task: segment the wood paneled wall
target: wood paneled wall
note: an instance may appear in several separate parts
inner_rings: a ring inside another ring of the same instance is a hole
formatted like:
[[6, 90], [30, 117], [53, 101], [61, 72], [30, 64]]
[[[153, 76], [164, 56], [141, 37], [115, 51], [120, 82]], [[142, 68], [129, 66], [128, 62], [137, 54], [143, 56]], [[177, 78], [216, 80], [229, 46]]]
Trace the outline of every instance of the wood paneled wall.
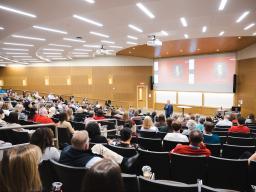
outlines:
[[[59, 94], [70, 95], [92, 98], [102, 100], [108, 99], [118, 101], [125, 101], [123, 102], [115, 102], [120, 105], [128, 107], [130, 105], [136, 107], [136, 88], [141, 82], [148, 86], [149, 93], [151, 93], [149, 84], [152, 73], [152, 66], [125, 66], [119, 67], [115, 66], [113, 67], [107, 66], [105, 67], [14, 67], [0, 68], [0, 80], [4, 80], [4, 84], [3, 88], [9, 88], [27, 90], [37, 90], [40, 92], [51, 92]], [[92, 78], [92, 85], [88, 85], [88, 78]], [[151, 109], [153, 104], [150, 97], [149, 100], [149, 106]], [[49, 79], [49, 86], [45, 85], [45, 79]], [[27, 81], [27, 87], [22, 85], [23, 80]], [[109, 78], [112, 78], [113, 83], [109, 85]], [[71, 85], [68, 85], [68, 79], [71, 79]]]

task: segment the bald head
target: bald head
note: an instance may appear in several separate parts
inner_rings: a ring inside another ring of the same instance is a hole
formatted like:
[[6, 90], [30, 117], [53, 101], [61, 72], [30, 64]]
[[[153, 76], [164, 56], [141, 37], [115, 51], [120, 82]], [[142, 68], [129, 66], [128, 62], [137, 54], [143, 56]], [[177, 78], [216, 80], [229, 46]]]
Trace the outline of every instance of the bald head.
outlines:
[[190, 132], [189, 137], [190, 143], [195, 146], [197, 146], [203, 141], [203, 137], [202, 133], [198, 130], [194, 130]]
[[72, 137], [71, 142], [73, 148], [80, 150], [84, 150], [88, 149], [89, 145], [89, 141], [88, 132], [84, 130], [82, 131], [75, 131]]

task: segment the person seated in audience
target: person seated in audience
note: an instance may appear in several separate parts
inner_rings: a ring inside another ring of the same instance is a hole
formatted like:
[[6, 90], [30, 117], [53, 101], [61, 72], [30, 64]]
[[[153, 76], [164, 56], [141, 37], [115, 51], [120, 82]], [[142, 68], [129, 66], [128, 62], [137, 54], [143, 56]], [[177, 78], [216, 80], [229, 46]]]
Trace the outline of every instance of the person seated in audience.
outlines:
[[64, 128], [68, 129], [69, 133], [71, 134], [75, 133], [73, 132], [75, 131], [70, 122], [68, 122], [68, 120], [67, 113], [63, 112], [65, 113], [60, 113], [59, 116], [59, 122], [55, 125], [59, 128]]
[[30, 143], [38, 146], [39, 147], [40, 147], [42, 154], [42, 161], [52, 159], [56, 161], [58, 161], [60, 157], [60, 153], [57, 148], [53, 147], [53, 139], [54, 135], [52, 130], [49, 128], [38, 128], [32, 135], [30, 142]]
[[248, 160], [249, 165], [251, 161], [256, 161], [256, 151], [254, 154], [250, 154], [250, 156]]
[[204, 131], [204, 128], [205, 118], [201, 117], [200, 119], [199, 117], [199, 123], [196, 125], [196, 129], [202, 132]]
[[129, 115], [126, 111], [123, 115], [122, 121], [123, 119], [124, 123], [124, 127], [127, 127], [131, 129], [133, 135], [136, 135], [136, 125], [134, 121], [129, 118]]
[[214, 123], [213, 122], [213, 121], [212, 117], [208, 116], [205, 118], [205, 121], [210, 122]]
[[159, 128], [159, 131], [162, 132], [169, 133], [173, 132], [172, 124], [173, 120], [174, 119], [170, 117], [166, 119], [166, 123], [167, 125], [168, 126]]
[[30, 145], [25, 145], [8, 149], [8, 150], [4, 151], [3, 158], [0, 167], [0, 192], [32, 192], [41, 191], [42, 187], [39, 173], [38, 169], [38, 165], [41, 159], [41, 152], [39, 147], [34, 145], [28, 144]]
[[238, 120], [237, 115], [236, 115], [232, 113], [233, 114], [230, 114], [229, 120], [231, 121], [233, 126], [239, 125], [238, 124]]
[[142, 128], [141, 126], [141, 131], [156, 132], [158, 132], [159, 131], [157, 127], [155, 127], [152, 120], [150, 116], [146, 116], [143, 121]]
[[94, 121], [95, 121], [94, 116], [94, 112], [92, 111], [90, 111], [87, 118], [86, 117], [84, 121], [85, 127], [89, 122]]
[[90, 141], [92, 143], [108, 143], [107, 139], [105, 138], [107, 137], [102, 136], [101, 133], [99, 124], [96, 122], [89, 122], [86, 126], [86, 128], [85, 128], [89, 135]]
[[74, 117], [73, 115], [73, 111], [72, 108], [67, 108], [66, 111], [67, 117], [67, 121], [73, 121]]
[[214, 129], [214, 124], [211, 122], [207, 122], [207, 120], [204, 124], [204, 132], [203, 136], [204, 138], [204, 142], [208, 144], [220, 144], [220, 137], [218, 135], [214, 134], [212, 134], [212, 130]]
[[225, 115], [223, 120], [219, 120], [216, 125], [217, 126], [221, 127], [222, 126], [230, 126], [231, 128], [232, 124], [232, 122], [228, 119], [231, 118], [227, 115]]
[[164, 140], [168, 141], [181, 142], [188, 142], [188, 138], [187, 136], [180, 133], [180, 131], [182, 127], [180, 122], [176, 121], [173, 121], [171, 127], [172, 127], [171, 132], [168, 132], [166, 136], [165, 135]]
[[33, 117], [33, 121], [38, 123], [47, 124], [54, 123], [52, 119], [48, 117], [48, 112], [47, 110], [44, 106], [39, 109], [39, 114], [35, 114], [34, 119]]
[[0, 111], [0, 127], [5, 127], [7, 124], [7, 122], [3, 120], [5, 117], [4, 112], [1, 108]]
[[18, 113], [18, 119], [21, 120], [26, 120], [27, 118], [28, 117], [24, 114], [26, 113], [23, 113], [24, 109], [24, 106], [23, 105], [18, 103], [15, 107], [14, 110], [14, 111]]
[[206, 147], [203, 142], [203, 135], [200, 131], [196, 130], [194, 130], [190, 132], [189, 137], [189, 145], [184, 145], [178, 144], [171, 152], [180, 154], [189, 155], [202, 155], [209, 156], [211, 155], [211, 151], [208, 149]]
[[74, 120], [72, 121], [79, 122], [83, 122], [85, 117], [84, 112], [83, 114], [84, 110], [81, 108], [83, 107], [80, 107], [75, 111], [74, 116]]
[[48, 111], [49, 111], [48, 116], [50, 118], [52, 118], [55, 114], [56, 116], [57, 111], [55, 107], [53, 106], [51, 106]]
[[195, 130], [197, 124], [196, 124], [195, 120], [191, 119], [189, 121], [188, 119], [186, 126], [188, 129], [183, 130], [182, 134], [187, 135], [189, 135], [191, 131]]
[[155, 125], [160, 131], [160, 128], [165, 128], [165, 130], [167, 125], [166, 122], [165, 115], [164, 114], [160, 114], [158, 118], [158, 122], [155, 123]]
[[8, 117], [8, 120], [7, 127], [19, 127], [22, 125], [19, 124], [18, 113], [16, 112], [11, 112]]
[[103, 111], [100, 109], [99, 108], [95, 116], [94, 117], [95, 120], [100, 120], [105, 119]]
[[126, 128], [121, 129], [120, 134], [120, 142], [117, 143], [116, 146], [128, 148], [134, 147], [136, 147], [132, 145], [131, 142], [132, 136], [132, 132], [130, 128], [124, 127]]
[[10, 102], [4, 102], [2, 108], [2, 109], [4, 112], [5, 116], [9, 116], [10, 113], [13, 107], [12, 106]]
[[98, 192], [102, 191], [111, 192], [124, 192], [124, 187], [123, 180], [121, 174], [121, 170], [118, 164], [109, 159], [105, 159], [103, 160], [98, 162], [93, 166], [89, 169], [84, 178], [82, 184], [82, 192]]
[[229, 131], [227, 132], [235, 132], [248, 134], [250, 133], [250, 129], [246, 126], [245, 125], [245, 118], [241, 117], [239, 117], [238, 120], [238, 124], [237, 126], [233, 126], [227, 130]]
[[142, 119], [140, 115], [138, 114], [140, 114], [139, 111], [135, 111], [134, 114], [134, 115], [131, 119], [135, 121], [142, 121]]
[[255, 124], [256, 122], [254, 114], [250, 113], [252, 114], [249, 114], [245, 122], [245, 124]]

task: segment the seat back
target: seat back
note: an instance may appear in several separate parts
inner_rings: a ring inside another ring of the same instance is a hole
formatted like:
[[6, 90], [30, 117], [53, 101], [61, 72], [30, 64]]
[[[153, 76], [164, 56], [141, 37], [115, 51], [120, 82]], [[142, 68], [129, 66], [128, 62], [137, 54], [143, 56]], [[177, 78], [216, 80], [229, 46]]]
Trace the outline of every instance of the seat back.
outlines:
[[115, 152], [124, 157], [127, 157], [128, 158], [133, 156], [136, 155], [136, 149], [134, 148], [128, 148], [122, 147], [111, 145], [107, 145], [106, 147]]
[[68, 130], [67, 128], [59, 128], [58, 126], [57, 130], [58, 128], [58, 140], [60, 149], [63, 149], [65, 146], [65, 144], [70, 144], [71, 142], [71, 135]]
[[82, 181], [87, 170], [85, 167], [76, 167], [64, 165], [57, 162], [53, 160], [50, 160], [53, 165], [55, 171], [59, 179], [59, 181], [63, 183], [63, 191], [68, 192], [81, 191], [81, 187]]
[[239, 137], [250, 138], [251, 137], [251, 133], [244, 133], [234, 132], [230, 132], [229, 131], [228, 136], [235, 137]]
[[220, 157], [221, 144], [206, 144], [208, 143], [205, 144], [207, 148], [211, 151], [211, 155], [214, 156]]
[[227, 144], [233, 145], [246, 146], [255, 146], [255, 139], [253, 138], [237, 137], [235, 137], [229, 136], [227, 139]]
[[125, 192], [139, 192], [139, 188], [138, 179], [136, 175], [125, 174], [123, 173], [122, 172], [122, 176], [124, 184]]
[[215, 131], [215, 130], [211, 132], [214, 134], [216, 134], [220, 136], [227, 136], [228, 134], [228, 132], [226, 131]]
[[144, 131], [140, 131], [137, 133], [141, 136], [139, 137], [150, 138], [160, 138], [160, 136], [155, 132]]
[[204, 156], [197, 156], [185, 155], [173, 153], [171, 153], [171, 170], [170, 168], [171, 179], [177, 181], [186, 183], [190, 184], [197, 183], [197, 179], [203, 179], [205, 178], [206, 168], [206, 164], [207, 158]]
[[[113, 121], [100, 121], [99, 123], [102, 125], [106, 125], [107, 126], [107, 130], [111, 130], [115, 129], [115, 122]], [[112, 131], [114, 132], [108, 132], [107, 135], [108, 138], [115, 138], [116, 132], [117, 131]]]
[[238, 160], [226, 159], [215, 157], [210, 156], [208, 159], [208, 166], [206, 179], [205, 181], [207, 185], [211, 187], [218, 188], [231, 189], [241, 191], [246, 191], [248, 186], [248, 161], [246, 160]]
[[238, 192], [238, 191], [226, 189], [218, 189], [214, 188], [204, 185], [202, 185], [201, 188], [201, 192]]
[[138, 143], [140, 147], [141, 148], [146, 150], [155, 151], [162, 151], [162, 140], [157, 138], [148, 138], [138, 137]]
[[85, 124], [83, 122], [79, 122], [71, 121], [71, 123], [72, 127], [76, 130], [85, 130]]
[[8, 135], [10, 142], [14, 145], [25, 143], [29, 143], [30, 139], [30, 137], [28, 133], [29, 132], [22, 132], [18, 131], [10, 130], [10, 135]]
[[138, 175], [142, 175], [142, 167], [146, 165], [150, 166], [152, 170], [155, 174], [155, 178], [158, 179], [169, 179], [170, 177], [169, 166], [170, 168], [170, 162], [168, 154], [168, 152], [161, 152], [147, 151], [139, 148], [138, 150], [139, 154], [137, 169], [137, 173]]
[[167, 181], [162, 181], [150, 180], [140, 176], [139, 178], [140, 192], [197, 192], [198, 190], [198, 188], [196, 184], [189, 185], [187, 184], [177, 182]]
[[249, 181], [250, 185], [252, 185], [256, 186], [256, 179], [255, 181], [256, 175], [256, 161], [251, 161], [249, 167]]
[[168, 151], [168, 152], [175, 148], [177, 144], [180, 144], [187, 145], [190, 143], [186, 142], [181, 142], [171, 141], [163, 140], [163, 151]]
[[46, 161], [42, 161], [39, 165], [39, 171], [42, 184], [44, 192], [48, 192], [51, 191], [52, 185], [52, 183], [58, 181], [58, 178], [56, 173], [53, 167], [53, 164], [49, 161], [51, 160], [44, 160]]
[[253, 154], [254, 153], [256, 148], [254, 147], [256, 146], [240, 146], [225, 144], [223, 144], [222, 149], [222, 157], [224, 158], [235, 159], [239, 159], [242, 155], [243, 153], [247, 151]]
[[157, 133], [158, 137], [159, 138], [163, 139], [166, 135], [168, 133], [164, 132], [159, 132]]

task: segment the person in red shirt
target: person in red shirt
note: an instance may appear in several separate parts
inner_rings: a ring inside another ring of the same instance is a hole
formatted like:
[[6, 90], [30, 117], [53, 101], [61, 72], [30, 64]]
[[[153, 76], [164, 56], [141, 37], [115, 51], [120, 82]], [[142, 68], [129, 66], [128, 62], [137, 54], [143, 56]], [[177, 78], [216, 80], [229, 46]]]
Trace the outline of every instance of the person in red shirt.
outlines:
[[44, 108], [40, 108], [39, 110], [39, 114], [35, 114], [34, 118], [33, 119], [34, 122], [43, 124], [47, 124], [54, 123], [52, 119], [48, 117], [47, 118], [48, 112], [46, 109], [47, 108], [42, 107]]
[[95, 116], [94, 117], [95, 120], [100, 120], [105, 119], [103, 111], [101, 109], [97, 109], [99, 110], [97, 111]]
[[178, 144], [169, 154], [171, 158], [171, 153], [175, 153], [187, 155], [203, 155], [207, 156], [207, 157], [211, 155], [211, 151], [208, 149], [206, 147], [203, 142], [203, 137], [202, 133], [198, 130], [194, 130], [190, 132], [189, 137], [189, 145], [184, 145]]
[[237, 126], [233, 126], [230, 128], [229, 128], [228, 132], [234, 132], [243, 133], [247, 134], [250, 133], [250, 129], [246, 126], [245, 125], [245, 119], [246, 118], [240, 117], [238, 119], [238, 124]]

